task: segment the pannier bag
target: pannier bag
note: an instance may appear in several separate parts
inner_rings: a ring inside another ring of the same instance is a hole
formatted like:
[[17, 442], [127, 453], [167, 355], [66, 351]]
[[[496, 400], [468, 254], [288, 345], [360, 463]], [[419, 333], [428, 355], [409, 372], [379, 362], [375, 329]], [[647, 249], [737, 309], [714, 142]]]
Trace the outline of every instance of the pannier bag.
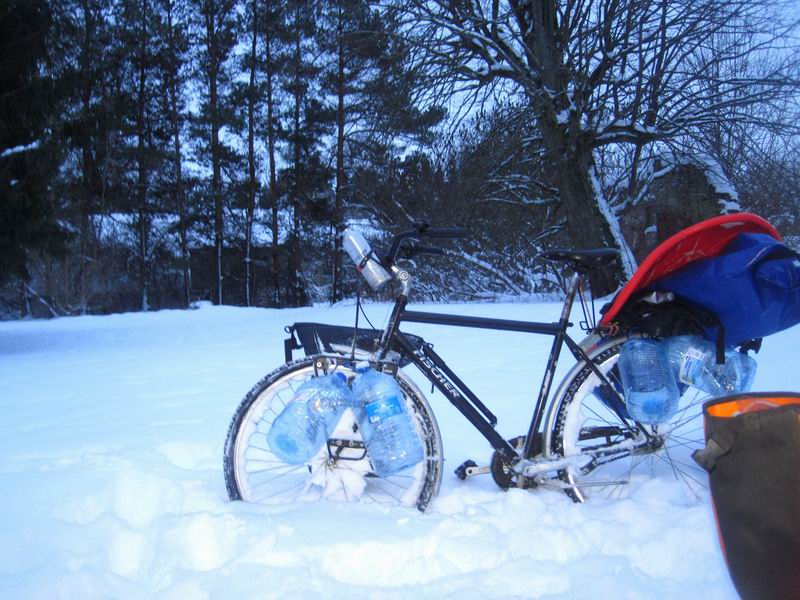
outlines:
[[704, 406], [706, 447], [696, 452], [694, 458], [709, 474], [710, 487], [721, 547], [734, 585], [743, 600], [800, 599], [800, 394], [771, 392], [734, 395], [709, 401]]

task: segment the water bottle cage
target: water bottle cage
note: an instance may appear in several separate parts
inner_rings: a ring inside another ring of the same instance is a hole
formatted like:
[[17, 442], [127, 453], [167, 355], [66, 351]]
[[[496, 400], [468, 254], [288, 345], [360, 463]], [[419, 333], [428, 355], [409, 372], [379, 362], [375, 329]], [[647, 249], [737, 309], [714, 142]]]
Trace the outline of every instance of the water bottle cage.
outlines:
[[[333, 460], [358, 461], [364, 459], [367, 455], [367, 451], [366, 446], [363, 441], [355, 440], [337, 439], [332, 438], [327, 440], [327, 447], [329, 458]], [[353, 451], [353, 453], [345, 454], [346, 451]]]

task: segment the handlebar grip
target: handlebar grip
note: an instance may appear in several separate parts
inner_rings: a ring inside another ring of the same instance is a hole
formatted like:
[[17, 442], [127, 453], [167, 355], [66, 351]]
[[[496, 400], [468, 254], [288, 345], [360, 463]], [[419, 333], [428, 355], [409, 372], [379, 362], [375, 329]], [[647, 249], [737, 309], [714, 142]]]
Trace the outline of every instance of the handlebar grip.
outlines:
[[421, 244], [415, 240], [412, 240], [405, 244], [402, 249], [400, 249], [399, 254], [401, 258], [412, 259], [418, 255], [423, 254], [444, 255], [446, 250], [435, 246], [430, 246]]
[[418, 236], [423, 237], [446, 239], [455, 239], [468, 237], [470, 234], [469, 230], [458, 227], [453, 227], [451, 228], [429, 228], [417, 234]]
[[423, 254], [444, 255], [445, 253], [445, 249], [435, 246], [421, 245], [419, 244], [414, 247], [415, 252], [418, 254]]

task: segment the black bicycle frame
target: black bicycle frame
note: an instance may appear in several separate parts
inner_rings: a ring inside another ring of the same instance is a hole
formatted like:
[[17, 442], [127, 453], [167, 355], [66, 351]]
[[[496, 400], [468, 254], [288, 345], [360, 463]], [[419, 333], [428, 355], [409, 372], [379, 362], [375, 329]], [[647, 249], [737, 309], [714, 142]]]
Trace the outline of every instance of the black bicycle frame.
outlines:
[[579, 273], [573, 276], [558, 323], [531, 322], [455, 315], [406, 310], [407, 299], [405, 295], [398, 296], [386, 329], [379, 344], [378, 356], [382, 360], [393, 345], [398, 346], [435, 387], [453, 404], [505, 459], [510, 464], [515, 464], [521, 460], [515, 449], [494, 429], [497, 419], [479, 399], [433, 350], [430, 344], [424, 344], [420, 349], [413, 346], [399, 330], [400, 323], [406, 322], [520, 332], [554, 336], [553, 342], [526, 439], [522, 456], [529, 460], [535, 453], [535, 437], [541, 425], [562, 346], [566, 343], [576, 360], [584, 360], [613, 392], [617, 393], [579, 345], [566, 332], [570, 326], [569, 317], [576, 295], [581, 286], [583, 274]]

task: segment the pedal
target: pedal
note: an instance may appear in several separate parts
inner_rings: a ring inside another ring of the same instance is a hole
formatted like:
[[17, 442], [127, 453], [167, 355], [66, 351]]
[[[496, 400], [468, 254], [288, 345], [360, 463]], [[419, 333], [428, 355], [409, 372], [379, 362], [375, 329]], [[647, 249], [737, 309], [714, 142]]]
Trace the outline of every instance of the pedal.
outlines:
[[482, 474], [486, 474], [490, 473], [490, 466], [479, 467], [473, 460], [467, 460], [453, 471], [460, 480], [464, 480], [467, 478]]

